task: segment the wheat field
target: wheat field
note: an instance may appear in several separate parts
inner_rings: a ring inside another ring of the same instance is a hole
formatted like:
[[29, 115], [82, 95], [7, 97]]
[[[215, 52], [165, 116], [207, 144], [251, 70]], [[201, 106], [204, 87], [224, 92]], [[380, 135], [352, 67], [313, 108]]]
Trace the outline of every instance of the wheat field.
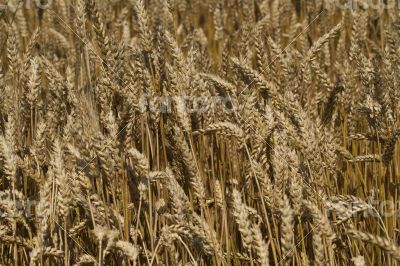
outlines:
[[399, 194], [400, 184], [400, 51], [400, 11], [398, 1], [273, 0], [1, 0], [0, 8], [0, 265], [260, 265], [396, 265], [400, 260]]

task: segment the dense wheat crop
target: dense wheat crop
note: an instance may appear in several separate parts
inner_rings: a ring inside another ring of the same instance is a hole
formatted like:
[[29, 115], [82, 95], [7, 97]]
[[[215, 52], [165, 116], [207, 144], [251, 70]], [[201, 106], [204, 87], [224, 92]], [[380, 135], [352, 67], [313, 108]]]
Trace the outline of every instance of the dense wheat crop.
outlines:
[[400, 184], [400, 56], [400, 14], [397, 1], [281, 0], [18, 0], [0, 2], [0, 265], [342, 265], [396, 265], [400, 260], [399, 194]]

